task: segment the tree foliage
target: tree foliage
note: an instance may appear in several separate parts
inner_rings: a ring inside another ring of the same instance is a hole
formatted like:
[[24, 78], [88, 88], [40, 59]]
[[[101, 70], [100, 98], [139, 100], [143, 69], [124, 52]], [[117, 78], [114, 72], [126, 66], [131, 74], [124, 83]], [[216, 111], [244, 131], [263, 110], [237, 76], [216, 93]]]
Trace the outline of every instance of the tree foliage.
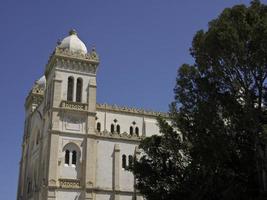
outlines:
[[266, 116], [267, 92], [266, 88], [267, 66], [267, 6], [257, 0], [253, 0], [249, 6], [239, 5], [226, 9], [215, 19], [210, 22], [207, 31], [201, 30], [194, 36], [190, 52], [195, 61], [193, 65], [185, 64], [179, 67], [174, 91], [175, 99], [170, 108], [170, 124], [159, 117], [159, 125], [162, 135], [145, 138], [140, 145], [142, 152], [141, 158], [136, 160], [132, 170], [137, 180], [137, 187], [148, 200], [179, 199], [189, 200], [194, 199], [201, 200], [264, 199], [264, 181], [266, 166], [265, 146], [266, 142]]

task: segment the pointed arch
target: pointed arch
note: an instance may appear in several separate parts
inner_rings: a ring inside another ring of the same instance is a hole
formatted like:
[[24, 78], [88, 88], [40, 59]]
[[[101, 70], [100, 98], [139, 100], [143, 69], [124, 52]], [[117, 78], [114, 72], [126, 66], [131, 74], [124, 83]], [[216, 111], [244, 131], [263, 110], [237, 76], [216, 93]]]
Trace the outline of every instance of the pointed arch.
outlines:
[[119, 133], [120, 133], [120, 125], [117, 125], [116, 128], [116, 132]]
[[139, 135], [139, 128], [137, 126], [135, 129], [135, 133], [138, 137]]
[[67, 101], [73, 101], [73, 97], [74, 85], [74, 78], [70, 76], [69, 78], [68, 76], [68, 81], [67, 96]]
[[126, 160], [127, 158], [125, 154], [123, 154], [122, 157], [122, 168], [125, 169], [126, 169], [126, 164], [127, 166], [126, 162], [128, 162]]
[[97, 131], [100, 132], [101, 130], [101, 123], [99, 121], [97, 124]]
[[113, 133], [114, 133], [115, 129], [114, 124], [111, 124], [111, 127], [110, 132]]
[[133, 127], [131, 125], [129, 130], [131, 137], [133, 134]]

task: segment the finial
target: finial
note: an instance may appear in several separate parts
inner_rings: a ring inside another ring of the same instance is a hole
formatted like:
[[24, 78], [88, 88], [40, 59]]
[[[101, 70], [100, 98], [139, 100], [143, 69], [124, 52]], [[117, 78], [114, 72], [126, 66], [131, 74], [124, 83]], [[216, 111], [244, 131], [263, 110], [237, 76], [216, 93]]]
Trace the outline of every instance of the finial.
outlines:
[[75, 29], [71, 29], [69, 32], [69, 35], [77, 35], [77, 31]]
[[92, 51], [96, 51], [96, 46], [94, 44], [92, 47]]
[[60, 45], [61, 43], [61, 39], [58, 39], [57, 41], [57, 45]]

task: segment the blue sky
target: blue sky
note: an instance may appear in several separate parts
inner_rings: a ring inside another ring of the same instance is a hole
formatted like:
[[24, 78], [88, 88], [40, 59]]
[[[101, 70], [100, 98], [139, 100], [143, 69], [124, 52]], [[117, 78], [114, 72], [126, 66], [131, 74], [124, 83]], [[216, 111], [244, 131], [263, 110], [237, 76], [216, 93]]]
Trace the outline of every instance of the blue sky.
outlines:
[[56, 44], [57, 40], [66, 36], [71, 28], [75, 28], [89, 50], [94, 44], [101, 59], [97, 79], [98, 84], [97, 95], [97, 102], [164, 111], [168, 111], [168, 104], [173, 100], [173, 90], [177, 68], [184, 63], [192, 63], [193, 61], [189, 54], [189, 50], [193, 36], [198, 29], [206, 29], [209, 21], [217, 16], [224, 8], [241, 3], [248, 4], [249, 0], [141, 0], [80, 0], [75, 1], [59, 0], [55, 1], [49, 0], [30, 0], [24, 1], [0, 0], [0, 64], [1, 72], [0, 85], [1, 89], [0, 108], [1, 112], [0, 119], [1, 123], [0, 148], [2, 157], [0, 167], [0, 176], [2, 181], [0, 189], [0, 199], [10, 200], [15, 199], [17, 187], [18, 169], [21, 150], [21, 140], [23, 132], [24, 114], [24, 101], [35, 80], [42, 76], [46, 63]]

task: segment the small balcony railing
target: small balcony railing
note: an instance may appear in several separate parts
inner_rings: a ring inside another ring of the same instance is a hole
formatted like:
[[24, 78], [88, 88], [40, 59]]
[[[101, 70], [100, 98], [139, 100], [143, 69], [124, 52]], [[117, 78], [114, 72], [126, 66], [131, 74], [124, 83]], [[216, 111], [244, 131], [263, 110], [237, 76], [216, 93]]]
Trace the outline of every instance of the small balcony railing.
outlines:
[[61, 188], [80, 188], [80, 180], [76, 179], [59, 179], [59, 183]]
[[84, 103], [77, 102], [67, 101], [63, 100], [61, 103], [61, 107], [64, 108], [72, 110], [85, 111], [88, 109], [88, 105]]

